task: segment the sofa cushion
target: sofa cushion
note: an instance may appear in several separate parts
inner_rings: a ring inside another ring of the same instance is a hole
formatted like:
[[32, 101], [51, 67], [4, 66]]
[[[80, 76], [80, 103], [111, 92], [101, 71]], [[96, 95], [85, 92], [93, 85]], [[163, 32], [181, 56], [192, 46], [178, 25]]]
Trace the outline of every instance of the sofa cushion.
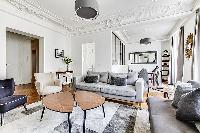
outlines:
[[190, 92], [193, 90], [194, 90], [190, 84], [190, 86], [186, 85], [188, 86], [182, 85], [178, 85], [175, 92], [174, 97], [172, 104], [173, 106], [177, 108], [178, 107], [178, 103], [181, 98], [182, 95]]
[[122, 86], [126, 86], [127, 84], [127, 78], [113, 77], [111, 77], [110, 84], [111, 85]]
[[136, 82], [138, 78], [138, 72], [134, 71], [135, 72], [129, 72], [127, 76], [127, 85], [135, 85]]
[[108, 83], [110, 83], [111, 77], [116, 77], [123, 78], [127, 78], [127, 73], [114, 73], [110, 72], [109, 75]]
[[88, 83], [98, 83], [99, 81], [99, 76], [97, 75], [87, 75], [84, 79], [85, 82]]
[[102, 72], [100, 73], [100, 77], [99, 81], [103, 83], [107, 83], [108, 81], [108, 72]]
[[138, 75], [139, 78], [143, 78], [146, 83], [149, 84], [149, 79], [147, 70], [143, 68], [138, 74]]
[[90, 75], [99, 75], [100, 76], [99, 81], [99, 82], [106, 83], [108, 82], [108, 72], [100, 72], [88, 71], [87, 74]]
[[103, 87], [102, 85], [101, 92], [108, 94], [122, 96], [131, 97], [136, 96], [135, 86], [129, 85], [125, 86], [121, 86], [111, 85], [105, 84]]
[[79, 82], [81, 83], [77, 83], [75, 87], [78, 89], [91, 91], [100, 92], [101, 85], [100, 81], [99, 83], [91, 83]]
[[176, 118], [180, 120], [187, 121], [200, 121], [200, 88], [198, 89], [197, 89], [181, 97], [181, 99], [178, 104], [178, 108], [176, 114]]

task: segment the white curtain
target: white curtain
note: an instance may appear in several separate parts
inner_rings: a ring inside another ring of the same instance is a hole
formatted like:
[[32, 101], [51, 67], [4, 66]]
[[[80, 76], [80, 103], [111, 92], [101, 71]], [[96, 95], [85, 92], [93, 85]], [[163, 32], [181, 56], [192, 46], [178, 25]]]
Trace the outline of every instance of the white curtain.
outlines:
[[172, 52], [171, 57], [172, 55], [171, 68], [171, 82], [172, 84], [176, 83], [177, 79], [178, 66], [177, 61], [178, 63], [178, 50], [180, 38], [179, 34], [179, 30], [175, 32], [173, 36], [173, 45], [171, 49], [171, 54]]
[[183, 76], [183, 72], [184, 58], [184, 28], [183, 25], [180, 29], [179, 34], [179, 40], [178, 49], [177, 53], [178, 51], [177, 62], [177, 74], [176, 81], [182, 81]]
[[192, 72], [192, 76], [193, 80], [199, 81], [200, 83], [200, 17], [199, 8], [196, 12], [196, 16], [195, 27], [194, 44], [193, 49], [193, 61]]

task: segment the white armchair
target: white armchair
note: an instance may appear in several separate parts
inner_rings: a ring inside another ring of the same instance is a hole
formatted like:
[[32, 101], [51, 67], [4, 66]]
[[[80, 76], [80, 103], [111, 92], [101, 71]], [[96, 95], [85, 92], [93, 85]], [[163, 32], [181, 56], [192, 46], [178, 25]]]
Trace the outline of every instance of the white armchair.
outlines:
[[56, 78], [56, 74], [54, 73], [35, 73], [34, 75], [36, 80], [35, 84], [37, 91], [40, 96], [44, 96], [49, 94], [56, 93], [62, 91], [62, 82], [58, 79]]

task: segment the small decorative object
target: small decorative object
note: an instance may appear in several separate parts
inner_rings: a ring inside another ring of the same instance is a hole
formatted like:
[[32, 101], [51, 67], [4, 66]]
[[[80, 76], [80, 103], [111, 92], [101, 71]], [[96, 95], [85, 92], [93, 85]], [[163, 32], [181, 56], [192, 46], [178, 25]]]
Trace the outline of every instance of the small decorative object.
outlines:
[[65, 57], [64, 56], [64, 50], [55, 49], [55, 58]]
[[193, 35], [191, 32], [190, 35], [188, 35], [186, 43], [185, 54], [186, 58], [189, 59], [192, 55], [193, 39]]
[[63, 59], [62, 59], [67, 66], [67, 72], [69, 69], [69, 65], [72, 61], [72, 59], [68, 57], [64, 56]]

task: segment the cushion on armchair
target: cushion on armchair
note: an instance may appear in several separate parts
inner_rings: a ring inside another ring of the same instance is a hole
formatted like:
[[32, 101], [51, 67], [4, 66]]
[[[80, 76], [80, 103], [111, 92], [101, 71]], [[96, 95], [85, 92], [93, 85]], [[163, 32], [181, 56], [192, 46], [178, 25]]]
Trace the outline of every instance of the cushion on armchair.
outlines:
[[177, 108], [178, 107], [178, 103], [180, 100], [182, 95], [183, 95], [192, 91], [193, 90], [194, 90], [190, 84], [190, 86], [186, 85], [185, 87], [185, 83], [184, 85], [178, 85], [175, 92], [174, 97], [172, 104], [172, 106], [176, 107]]
[[0, 98], [2, 98], [13, 95], [14, 91], [14, 79], [13, 78], [11, 79], [0, 80]]
[[180, 120], [187, 121], [200, 121], [200, 88], [198, 89], [197, 89], [181, 97], [181, 99], [178, 104], [178, 108], [176, 112], [176, 118]]
[[27, 97], [24, 95], [15, 95], [6, 97], [0, 99], [0, 113], [4, 113], [17, 107], [23, 105], [27, 102]]

